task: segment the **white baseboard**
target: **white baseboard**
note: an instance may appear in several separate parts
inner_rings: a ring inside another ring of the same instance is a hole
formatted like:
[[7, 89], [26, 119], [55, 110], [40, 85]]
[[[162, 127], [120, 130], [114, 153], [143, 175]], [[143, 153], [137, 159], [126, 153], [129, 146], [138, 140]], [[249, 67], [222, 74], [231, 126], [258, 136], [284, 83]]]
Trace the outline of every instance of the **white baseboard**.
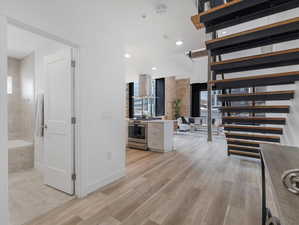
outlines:
[[125, 173], [125, 169], [123, 169], [107, 177], [96, 182], [92, 184], [89, 184], [87, 188], [86, 195], [87, 195], [96, 191], [102, 187], [115, 181], [125, 176], [126, 172]]

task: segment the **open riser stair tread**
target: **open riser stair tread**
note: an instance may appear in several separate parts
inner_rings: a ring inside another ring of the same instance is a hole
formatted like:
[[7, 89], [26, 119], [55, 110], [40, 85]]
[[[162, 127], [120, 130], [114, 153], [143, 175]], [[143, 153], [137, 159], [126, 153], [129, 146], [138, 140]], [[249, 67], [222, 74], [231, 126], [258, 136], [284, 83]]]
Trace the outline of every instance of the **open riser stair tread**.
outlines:
[[[224, 1], [210, 2], [211, 8], [192, 17], [192, 21], [197, 29], [205, 28], [205, 32], [210, 34], [211, 39], [205, 42], [209, 60], [209, 83], [212, 87], [211, 90], [221, 90], [222, 94], [218, 95], [218, 100], [222, 102], [222, 106], [216, 108], [222, 113], [222, 125], [227, 140], [228, 154], [256, 158], [260, 158], [260, 144], [267, 143], [280, 143], [281, 135], [283, 135], [283, 126], [287, 124], [286, 116], [290, 111], [289, 101], [284, 104], [266, 102], [271, 101], [288, 101], [295, 98], [295, 90], [286, 90], [294, 87], [282, 86], [296, 83], [299, 79], [299, 71], [294, 71], [260, 75], [250, 75], [257, 70], [278, 68], [285, 69], [292, 65], [299, 65], [299, 46], [292, 46], [291, 49], [280, 50], [263, 54], [232, 58], [226, 54], [295, 40], [299, 39], [299, 16], [295, 14], [295, 18], [288, 19], [260, 26], [258, 22], [256, 27], [248, 30], [244, 29], [225, 36], [219, 37], [217, 32], [222, 29], [237, 25], [257, 19], [299, 7], [299, 0], [234, 0]], [[267, 87], [276, 85], [282, 85], [279, 90], [284, 91], [267, 91]], [[248, 93], [235, 93], [239, 88], [250, 88]], [[268, 117], [268, 113], [286, 114], [284, 116], [279, 115]], [[189, 58], [201, 57], [203, 55], [190, 54]], [[204, 0], [198, 9], [199, 12], [203, 10]], [[245, 72], [240, 75], [236, 72]], [[266, 87], [261, 89], [255, 87]]]
[[267, 16], [287, 10], [298, 7], [299, 3], [297, 0], [287, 0], [283, 1], [279, 0], [237, 0], [230, 2], [211, 9], [199, 14], [199, 23], [204, 24], [206, 28], [206, 32], [210, 32], [225, 28], [231, 26], [247, 22], [251, 20], [256, 19]]
[[252, 140], [258, 141], [269, 142], [274, 142], [279, 143], [280, 141], [280, 137], [278, 136], [262, 135], [250, 134], [236, 133], [226, 132], [225, 135], [227, 138], [234, 139]]
[[296, 49], [291, 49], [263, 54], [227, 60], [211, 63], [211, 70], [218, 74], [221, 73], [228, 73], [245, 71], [261, 69], [278, 67], [282, 66], [286, 66], [299, 64], [299, 48], [294, 48]]
[[259, 148], [261, 143], [262, 142], [252, 141], [248, 141], [240, 139], [234, 139], [228, 138], [227, 140], [227, 144], [230, 145], [246, 146], [251, 147]]
[[234, 150], [243, 151], [247, 152], [258, 153], [260, 152], [259, 148], [256, 148], [244, 146], [234, 145], [228, 144], [228, 150]]
[[256, 133], [273, 134], [278, 134], [282, 135], [283, 133], [283, 129], [281, 128], [268, 127], [252, 126], [246, 126], [240, 125], [242, 126], [230, 125], [224, 125], [224, 130], [226, 131], [230, 131], [247, 132]]
[[287, 105], [271, 105], [267, 106], [239, 106], [225, 107], [221, 107], [219, 108], [221, 112], [236, 113], [289, 113], [289, 106]]
[[268, 25], [230, 35], [211, 40], [206, 42], [207, 49], [211, 50], [211, 55], [217, 55], [229, 53], [236, 51], [248, 49], [268, 45], [285, 41], [289, 41], [294, 40], [299, 38], [299, 17], [291, 19]]
[[229, 152], [229, 154], [237, 155], [242, 156], [250, 157], [254, 158], [258, 158], [258, 159], [260, 158], [260, 154], [258, 153], [254, 153], [242, 151], [232, 150], [228, 150]]
[[236, 78], [232, 78], [221, 80], [215, 80], [210, 82], [214, 85], [214, 88], [218, 89], [233, 88], [237, 88], [250, 87], [254, 86], [256, 87], [263, 86], [280, 85], [287, 84], [291, 84], [299, 80], [299, 71], [295, 71], [291, 72], [279, 73], [253, 76], [247, 76]]
[[222, 118], [222, 123], [225, 124], [234, 124], [232, 123], [239, 124], [247, 125], [260, 124], [269, 124], [280, 125], [284, 125], [286, 124], [286, 120], [285, 118], [277, 117], [242, 117], [226, 116]]
[[263, 124], [269, 124], [280, 125], [284, 125], [286, 124], [286, 120], [285, 118], [277, 117], [253, 117], [235, 116], [226, 116], [222, 118], [222, 123], [225, 124], [233, 124], [231, 123], [238, 124], [248, 125]]
[[218, 95], [218, 99], [221, 101], [265, 101], [284, 100], [289, 100], [294, 98], [295, 91], [274, 91], [272, 92], [262, 92], [250, 93], [232, 94]]

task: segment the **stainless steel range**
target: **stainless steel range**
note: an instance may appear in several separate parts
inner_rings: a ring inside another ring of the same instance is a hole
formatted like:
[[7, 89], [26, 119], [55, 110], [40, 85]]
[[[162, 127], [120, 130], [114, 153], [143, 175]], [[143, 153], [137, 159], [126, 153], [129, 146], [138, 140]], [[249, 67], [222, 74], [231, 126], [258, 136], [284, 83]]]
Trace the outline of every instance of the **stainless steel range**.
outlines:
[[147, 124], [145, 121], [135, 120], [130, 120], [128, 126], [128, 145], [127, 147], [131, 148], [144, 150], [148, 150], [147, 141]]

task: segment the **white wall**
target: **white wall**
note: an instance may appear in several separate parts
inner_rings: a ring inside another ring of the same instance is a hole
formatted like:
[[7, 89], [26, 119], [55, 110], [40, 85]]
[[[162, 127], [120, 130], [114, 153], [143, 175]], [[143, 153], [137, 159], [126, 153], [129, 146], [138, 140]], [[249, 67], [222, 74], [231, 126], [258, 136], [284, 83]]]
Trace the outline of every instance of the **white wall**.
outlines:
[[[160, 78], [165, 77], [170, 77], [175, 76], [177, 80], [178, 79], [190, 79], [191, 84], [192, 83], [203, 83], [207, 82], [208, 64], [208, 57], [202, 57], [200, 58], [195, 59], [192, 62], [190, 58], [190, 66], [191, 70], [189, 72], [179, 73], [172, 73], [162, 74], [158, 71], [157, 71], [153, 74], [151, 74], [152, 79]], [[126, 82], [138, 82], [139, 79], [138, 76], [129, 76], [131, 77], [126, 77]], [[137, 74], [136, 71], [131, 73]]]
[[[79, 119], [80, 129], [80, 150], [83, 160], [81, 165], [82, 173], [78, 175], [83, 178], [83, 183], [79, 186], [81, 194], [86, 194], [124, 175], [125, 167], [125, 86], [123, 50], [123, 44], [121, 31], [123, 26], [122, 20], [114, 20], [115, 16], [122, 18], [123, 7], [122, 2], [114, 0], [110, 1], [98, 1], [62, 0], [47, 1], [29, 0], [25, 1], [13, 0], [2, 0], [0, 4], [0, 13], [8, 16], [78, 44], [80, 47], [80, 61], [79, 66], [80, 74], [77, 82], [79, 86], [80, 115]], [[5, 176], [0, 178], [1, 182], [4, 180]], [[4, 204], [2, 200], [0, 204]]]
[[208, 57], [200, 57], [202, 58], [195, 59], [193, 62], [193, 72], [191, 76], [190, 77], [190, 82], [193, 83], [206, 83], [208, 80]]
[[8, 131], [7, 124], [7, 91], [6, 87], [7, 81], [6, 83], [7, 71], [7, 57], [3, 53], [6, 48], [6, 37], [5, 35], [6, 31], [6, 27], [5, 25], [6, 21], [4, 17], [0, 14], [0, 49], [2, 50], [0, 54], [0, 100], [1, 104], [0, 111], [0, 214], [1, 224], [6, 225], [8, 224], [8, 159], [7, 142], [8, 138], [7, 131]]

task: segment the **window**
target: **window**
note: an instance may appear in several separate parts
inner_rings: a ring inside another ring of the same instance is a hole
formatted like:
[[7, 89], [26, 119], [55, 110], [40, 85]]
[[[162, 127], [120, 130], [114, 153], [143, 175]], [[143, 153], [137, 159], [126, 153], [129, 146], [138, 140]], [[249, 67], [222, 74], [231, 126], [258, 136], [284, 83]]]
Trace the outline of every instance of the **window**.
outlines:
[[12, 86], [13, 80], [11, 76], [8, 76], [7, 79], [7, 94], [12, 94], [13, 90], [13, 84]]
[[[207, 117], [208, 113], [208, 91], [200, 91], [200, 109], [200, 113], [201, 117]], [[220, 93], [221, 95], [221, 91], [217, 90], [213, 90], [212, 93], [212, 102], [213, 118], [216, 117], [220, 117], [220, 115], [218, 109], [218, 108], [222, 106], [221, 101], [219, 101], [217, 97]]]
[[[136, 82], [134, 82], [134, 101], [133, 105], [134, 109], [134, 117], [140, 117], [144, 116], [151, 117], [155, 116], [155, 97], [153, 96], [146, 98], [142, 98], [138, 97], [139, 95], [139, 84]], [[153, 79], [151, 87], [151, 93], [155, 93], [155, 82]]]

